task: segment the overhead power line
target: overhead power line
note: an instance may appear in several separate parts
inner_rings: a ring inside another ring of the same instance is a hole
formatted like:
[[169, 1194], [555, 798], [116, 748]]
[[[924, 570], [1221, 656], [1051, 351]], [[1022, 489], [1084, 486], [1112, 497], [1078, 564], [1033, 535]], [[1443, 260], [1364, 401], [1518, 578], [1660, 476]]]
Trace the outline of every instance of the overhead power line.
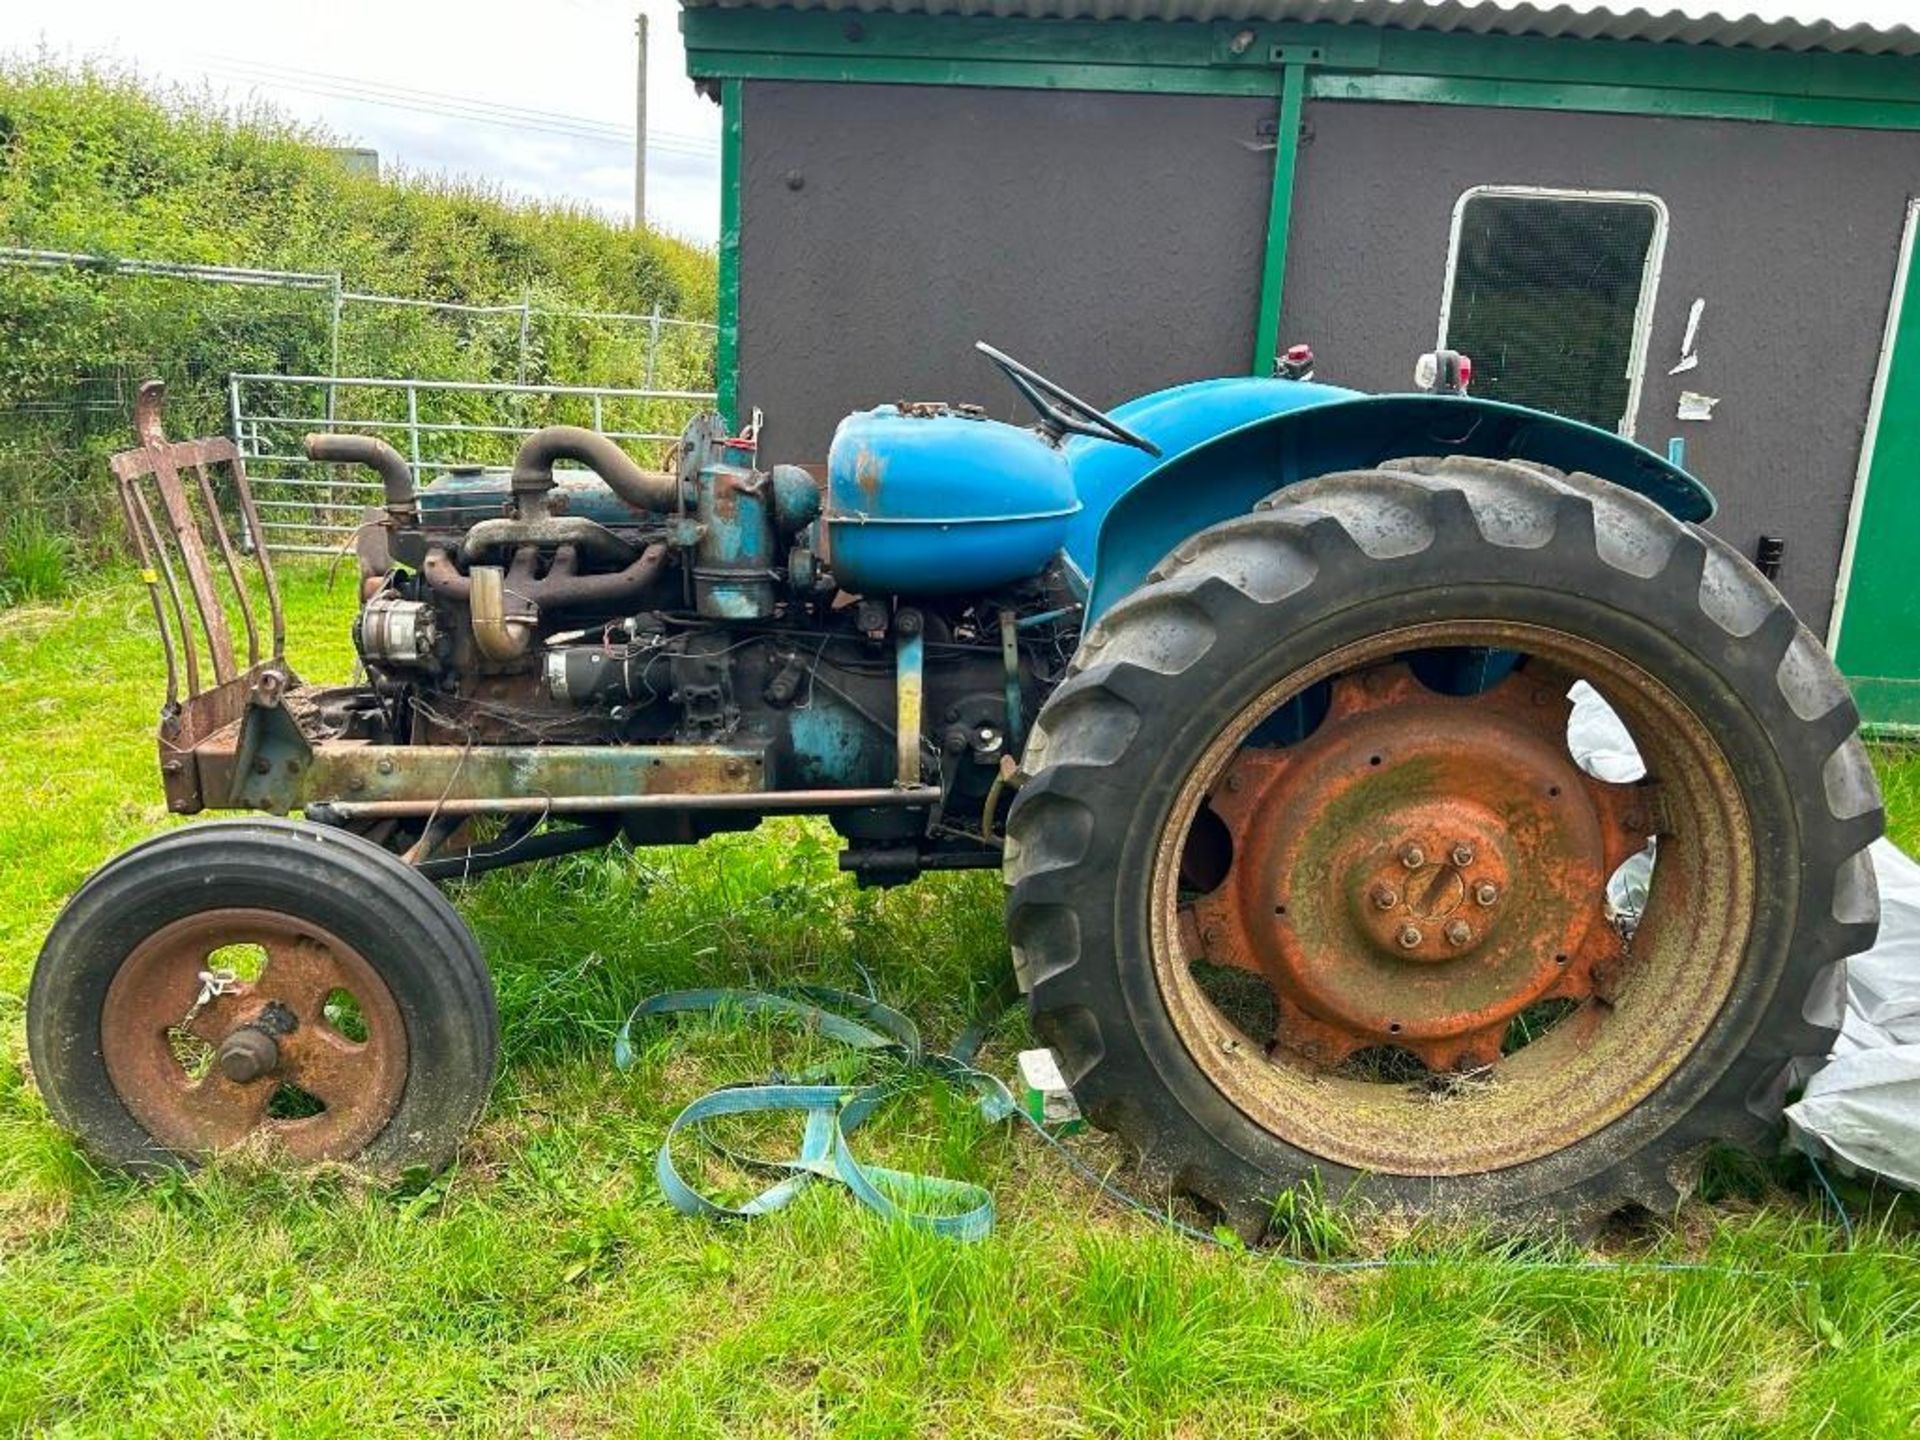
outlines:
[[[604, 145], [631, 146], [633, 130], [583, 117], [463, 98], [459, 96], [250, 61], [215, 57], [206, 68], [213, 75], [248, 83], [434, 115], [507, 129], [547, 134]], [[649, 148], [693, 158], [716, 158], [717, 142], [685, 133], [649, 130]]]
[[[522, 132], [549, 134], [601, 145], [626, 147], [631, 144], [631, 133], [535, 121], [478, 110], [408, 100], [351, 86], [338, 86], [306, 81], [215, 71], [248, 84], [409, 111]], [[698, 158], [713, 159], [718, 152], [673, 140], [653, 141], [649, 142], [662, 151]]]
[[[520, 118], [541, 123], [554, 123], [608, 132], [630, 139], [629, 129], [616, 123], [534, 108], [509, 105], [502, 102], [360, 78], [241, 58], [217, 55], [210, 58], [227, 67], [357, 88], [389, 95]], [[649, 137], [718, 151], [718, 141], [710, 137], [684, 132], [652, 130]]]
[[[572, 129], [594, 131], [630, 140], [631, 130], [615, 123], [484, 99], [323, 72], [234, 57], [213, 56], [215, 63], [228, 69], [352, 89], [410, 101]], [[685, 132], [653, 130], [648, 138], [717, 152], [718, 140]]]

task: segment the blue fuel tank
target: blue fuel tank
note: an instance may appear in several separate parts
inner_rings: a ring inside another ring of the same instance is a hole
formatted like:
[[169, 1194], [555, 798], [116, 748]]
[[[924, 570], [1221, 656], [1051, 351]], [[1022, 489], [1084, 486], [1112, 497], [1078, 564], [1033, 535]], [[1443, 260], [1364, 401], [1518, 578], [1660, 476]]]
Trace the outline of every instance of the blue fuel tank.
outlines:
[[919, 595], [978, 592], [1037, 575], [1060, 549], [1069, 523], [1080, 507], [1064, 455], [1035, 432], [986, 418], [977, 411], [937, 405], [903, 407], [887, 405], [850, 415], [838, 427], [830, 450], [824, 515], [827, 565], [842, 588], [853, 593]]

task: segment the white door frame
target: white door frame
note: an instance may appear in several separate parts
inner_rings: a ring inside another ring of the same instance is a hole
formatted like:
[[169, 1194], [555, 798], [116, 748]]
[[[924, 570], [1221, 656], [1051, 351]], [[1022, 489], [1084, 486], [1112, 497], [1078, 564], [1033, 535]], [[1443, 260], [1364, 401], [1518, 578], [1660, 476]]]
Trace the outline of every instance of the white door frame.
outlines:
[[1488, 184], [1471, 187], [1458, 198], [1452, 213], [1447, 261], [1438, 329], [1438, 348], [1448, 348], [1448, 336], [1465, 209], [1473, 199], [1485, 196], [1548, 199], [1594, 203], [1630, 203], [1646, 205], [1655, 211], [1655, 227], [1649, 243], [1633, 325], [1627, 372], [1629, 391], [1618, 433], [1630, 438], [1635, 434], [1670, 216], [1667, 206], [1659, 196], [1646, 192], [1521, 185]]

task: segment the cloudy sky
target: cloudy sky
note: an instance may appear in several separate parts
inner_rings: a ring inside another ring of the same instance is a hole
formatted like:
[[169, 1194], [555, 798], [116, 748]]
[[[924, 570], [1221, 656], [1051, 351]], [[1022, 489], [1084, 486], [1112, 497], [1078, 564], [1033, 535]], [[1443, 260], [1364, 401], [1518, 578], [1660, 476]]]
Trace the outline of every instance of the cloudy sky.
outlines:
[[[718, 111], [685, 78], [674, 0], [160, 0], [0, 0], [0, 52], [48, 51], [70, 59], [102, 58], [239, 102], [260, 99], [378, 150], [385, 164], [483, 178], [516, 193], [576, 200], [623, 219], [631, 214], [636, 51], [633, 19], [643, 7], [650, 16], [648, 218], [656, 225], [711, 245], [718, 220]], [[1644, 8], [1891, 24], [1920, 21], [1920, 0], [1637, 0]], [[1582, 9], [1633, 9], [1635, 0], [1573, 0]]]
[[0, 52], [106, 59], [152, 76], [204, 87], [233, 102], [261, 100], [379, 151], [384, 165], [485, 178], [515, 193], [576, 200], [623, 219], [631, 215], [636, 64], [635, 15], [649, 14], [649, 219], [658, 226], [711, 245], [718, 221], [718, 107], [696, 95], [685, 73], [674, 0], [131, 0], [0, 0]]

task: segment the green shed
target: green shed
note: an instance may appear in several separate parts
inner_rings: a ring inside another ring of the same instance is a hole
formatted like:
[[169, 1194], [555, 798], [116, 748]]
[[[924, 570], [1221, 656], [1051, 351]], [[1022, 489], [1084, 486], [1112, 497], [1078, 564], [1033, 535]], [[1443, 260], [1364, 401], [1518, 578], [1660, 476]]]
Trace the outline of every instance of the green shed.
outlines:
[[1920, 199], [1920, 33], [1902, 26], [1834, 25], [1811, 3], [1768, 18], [1421, 0], [820, 0], [796, 6], [689, 0], [681, 16], [690, 73], [723, 107], [720, 395], [729, 415], [758, 411], [783, 454], [821, 454], [840, 414], [881, 400], [949, 396], [1013, 412], [972, 358], [971, 341], [987, 338], [1101, 403], [1211, 373], [1266, 372], [1289, 344], [1311, 344], [1322, 378], [1367, 389], [1407, 389], [1415, 356], [1442, 343], [1475, 357], [1475, 390], [1604, 424], [1679, 457], [1721, 497], [1715, 528], [1759, 560], [1838, 657], [1871, 724], [1920, 729], [1920, 590], [1902, 556], [1920, 530]]

